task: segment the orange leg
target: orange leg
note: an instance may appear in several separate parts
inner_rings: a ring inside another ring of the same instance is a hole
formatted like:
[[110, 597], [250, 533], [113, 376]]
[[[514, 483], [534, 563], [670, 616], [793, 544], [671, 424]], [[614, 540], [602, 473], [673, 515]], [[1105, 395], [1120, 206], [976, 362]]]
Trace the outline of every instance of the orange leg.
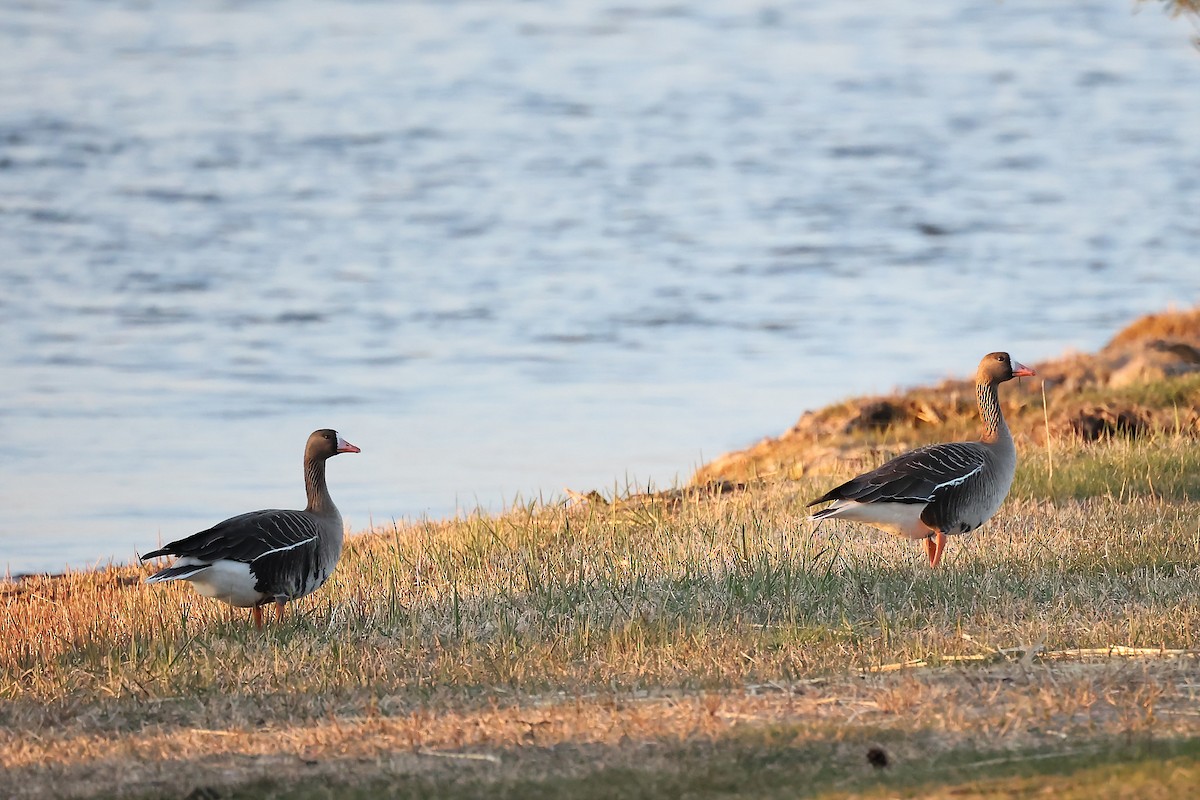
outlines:
[[939, 565], [947, 540], [947, 538], [943, 532], [939, 530], [925, 539], [926, 549], [930, 560], [931, 568], [935, 568]]
[[262, 607], [259, 605], [255, 605], [252, 610], [252, 617], [257, 630], [262, 630], [263, 626], [263, 618]]
[[282, 622], [284, 614], [284, 609], [285, 605], [284, 601], [276, 600], [276, 622]]

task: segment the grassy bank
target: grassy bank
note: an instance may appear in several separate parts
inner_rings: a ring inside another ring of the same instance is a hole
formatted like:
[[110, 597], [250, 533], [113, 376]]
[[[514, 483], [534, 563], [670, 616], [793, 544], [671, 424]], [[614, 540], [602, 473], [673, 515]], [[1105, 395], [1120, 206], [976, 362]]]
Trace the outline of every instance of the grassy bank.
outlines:
[[[625, 787], [631, 796], [793, 796], [798, 784], [826, 797], [880, 787], [926, 796], [980, 779], [1017, 795], [1027, 774], [1070, 783], [1126, 769], [1148, 783], [1190, 773], [1200, 688], [1200, 505], [1191, 500], [1200, 466], [1190, 437], [1161, 435], [1137, 442], [1113, 441], [1053, 450], [1026, 447], [1012, 496], [1000, 515], [974, 535], [952, 539], [943, 570], [931, 572], [921, 547], [868, 530], [830, 523], [815, 532], [802, 507], [837, 475], [766, 484], [718, 494], [695, 491], [562, 506], [519, 508], [505, 515], [392, 526], [353, 539], [328, 589], [295, 605], [293, 617], [259, 634], [238, 614], [175, 586], [144, 586], [138, 569], [120, 569], [21, 582], [0, 595], [0, 758], [20, 796], [178, 794], [209, 785], [222, 797], [306, 785], [312, 796], [368, 796], [383, 784], [433, 796], [605, 796], [601, 786]], [[890, 753], [890, 767], [872, 768], [863, 754], [874, 745]], [[1156, 764], [1178, 763], [1184, 771], [1164, 773]]]

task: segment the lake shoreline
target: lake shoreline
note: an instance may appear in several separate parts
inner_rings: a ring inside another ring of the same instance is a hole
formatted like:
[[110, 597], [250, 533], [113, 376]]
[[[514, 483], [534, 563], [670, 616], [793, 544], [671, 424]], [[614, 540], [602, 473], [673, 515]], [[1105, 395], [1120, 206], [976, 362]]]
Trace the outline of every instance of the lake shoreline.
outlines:
[[[1180, 430], [1200, 437], [1200, 409], [1171, 406], [1174, 396], [1130, 399], [1140, 386], [1200, 373], [1200, 307], [1168, 310], [1140, 317], [1116, 332], [1107, 344], [1095, 353], [1074, 353], [1032, 364], [1039, 371], [1036, 378], [1007, 385], [1002, 393], [1006, 416], [1018, 442], [1044, 447], [1046, 442], [1093, 441], [1114, 436], [1136, 439]], [[728, 452], [699, 467], [686, 485], [656, 493], [665, 496], [686, 489], [722, 491], [760, 481], [786, 480], [840, 471], [848, 464], [864, 464], [881, 460], [885, 455], [931, 442], [974, 438], [977, 421], [973, 393], [967, 380], [947, 380], [886, 394], [855, 396], [804, 413], [782, 436], [765, 438], [746, 449]], [[103, 567], [55, 572], [24, 572], [0, 577], [0, 585], [110, 569], [140, 568], [140, 564], [111, 562]], [[567, 489], [563, 502], [607, 501], [598, 491]], [[1043, 408], [1041, 392], [1048, 385], [1049, 404]], [[371, 529], [348, 532], [348, 536], [370, 535]], [[435, 523], [450, 522], [453, 518], [426, 520]]]
[[[264, 796], [352, 800], [405, 789], [456, 798], [526, 797], [531, 791], [594, 800], [593, 786], [672, 787], [693, 797], [712, 797], [713, 786], [814, 786], [827, 793], [910, 785], [959, 793], [984, 786], [1018, 789], [1033, 774], [1102, 796], [1115, 771], [1161, 795], [1195, 780], [1186, 764], [1200, 743], [1191, 681], [1200, 652], [1197, 581], [1200, 456], [1183, 410], [1200, 407], [1200, 374], [1185, 373], [1125, 385], [1080, 388], [1076, 400], [1129, 404], [1155, 425], [1157, 411], [1176, 403], [1179, 423], [1042, 446], [1023, 426], [1016, 479], [1003, 509], [977, 532], [955, 538], [935, 571], [919, 546], [861, 526], [836, 522], [815, 530], [803, 504], [857, 465], [851, 459], [734, 480], [614, 497], [584, 492], [567, 503], [533, 503], [496, 514], [387, 525], [348, 538], [342, 560], [325, 588], [291, 605], [285, 620], [255, 631], [246, 613], [198, 596], [186, 585], [144, 585], [147, 567], [120, 565], [0, 584], [0, 760], [22, 797]], [[941, 416], [941, 425], [903, 417], [842, 433], [870, 462], [913, 439], [979, 423], [945, 399], [922, 412]], [[1194, 310], [1161, 318], [1135, 341], [1185, 341]], [[1009, 397], [1017, 421], [1043, 412], [1028, 386]], [[860, 400], [806, 414], [819, 420], [845, 416]]]

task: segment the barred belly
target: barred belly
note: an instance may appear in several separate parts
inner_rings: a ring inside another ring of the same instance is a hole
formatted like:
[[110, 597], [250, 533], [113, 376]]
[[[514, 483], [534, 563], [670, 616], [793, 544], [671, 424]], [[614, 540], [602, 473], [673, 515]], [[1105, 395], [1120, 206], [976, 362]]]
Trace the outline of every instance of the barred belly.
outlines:
[[266, 564], [253, 564], [252, 568], [257, 580], [256, 589], [269, 597], [279, 600], [292, 600], [304, 597], [322, 586], [326, 581], [331, 573], [330, 565], [321, 557], [322, 553], [315, 547], [305, 547], [291, 554], [291, 558]]

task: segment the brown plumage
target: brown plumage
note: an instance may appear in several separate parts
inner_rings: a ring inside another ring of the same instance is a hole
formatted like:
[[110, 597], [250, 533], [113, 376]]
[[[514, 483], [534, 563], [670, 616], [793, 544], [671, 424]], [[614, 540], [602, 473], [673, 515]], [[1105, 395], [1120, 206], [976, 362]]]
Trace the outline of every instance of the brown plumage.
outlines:
[[979, 527], [997, 511], [1011, 487], [1016, 465], [1016, 451], [999, 403], [997, 385], [1014, 377], [1033, 376], [1035, 371], [1011, 359], [1008, 353], [994, 352], [982, 358], [975, 376], [977, 398], [984, 430], [980, 441], [934, 444], [905, 453], [874, 469], [836, 487], [807, 505], [833, 501], [831, 505], [809, 516], [816, 521], [833, 518], [862, 522], [909, 539], [924, 540], [932, 568], [939, 565], [948, 535], [964, 534]]
[[360, 452], [359, 448], [343, 440], [334, 430], [324, 429], [313, 432], [307, 440], [304, 459], [305, 484], [308, 502], [304, 510], [262, 510], [235, 516], [203, 531], [171, 543], [142, 557], [177, 556], [175, 563], [147, 578], [146, 583], [188, 580], [199, 593], [238, 607], [252, 607], [256, 627], [262, 627], [262, 605], [275, 601], [277, 618], [282, 618], [285, 603], [313, 592], [327, 580], [340, 558], [343, 541], [342, 517], [331, 499], [325, 480], [325, 461], [336, 454]]

